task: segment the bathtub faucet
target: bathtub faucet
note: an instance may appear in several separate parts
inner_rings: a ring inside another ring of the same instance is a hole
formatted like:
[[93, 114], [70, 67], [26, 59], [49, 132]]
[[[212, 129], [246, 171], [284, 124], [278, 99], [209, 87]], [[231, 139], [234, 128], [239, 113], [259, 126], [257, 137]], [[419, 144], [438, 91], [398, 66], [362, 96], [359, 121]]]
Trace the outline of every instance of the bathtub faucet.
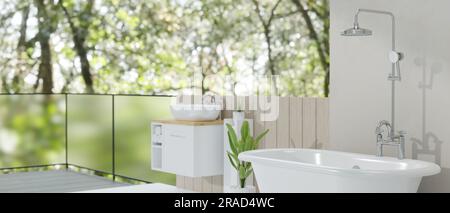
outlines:
[[405, 155], [405, 135], [406, 133], [400, 130], [397, 134], [393, 132], [392, 126], [391, 126], [390, 122], [386, 121], [381, 121], [378, 125], [375, 132], [377, 138], [376, 142], [377, 146], [377, 156], [382, 157], [383, 155], [383, 146], [387, 145], [388, 146], [393, 146], [397, 147], [398, 155], [398, 159], [404, 159]]

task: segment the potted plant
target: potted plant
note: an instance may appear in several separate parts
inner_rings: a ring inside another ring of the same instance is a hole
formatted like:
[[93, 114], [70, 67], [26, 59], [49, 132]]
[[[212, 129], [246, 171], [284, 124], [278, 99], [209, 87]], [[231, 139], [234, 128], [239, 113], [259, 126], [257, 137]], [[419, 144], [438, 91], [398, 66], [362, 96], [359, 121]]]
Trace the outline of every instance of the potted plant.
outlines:
[[250, 130], [248, 121], [244, 121], [241, 128], [241, 134], [239, 139], [232, 125], [227, 124], [227, 130], [231, 152], [228, 150], [227, 155], [231, 164], [237, 171], [239, 175], [240, 184], [235, 192], [255, 192], [254, 187], [246, 187], [246, 180], [253, 172], [252, 168], [251, 163], [238, 160], [238, 157], [240, 153], [257, 149], [261, 141], [267, 134], [270, 130], [267, 130], [255, 138], [250, 135]]

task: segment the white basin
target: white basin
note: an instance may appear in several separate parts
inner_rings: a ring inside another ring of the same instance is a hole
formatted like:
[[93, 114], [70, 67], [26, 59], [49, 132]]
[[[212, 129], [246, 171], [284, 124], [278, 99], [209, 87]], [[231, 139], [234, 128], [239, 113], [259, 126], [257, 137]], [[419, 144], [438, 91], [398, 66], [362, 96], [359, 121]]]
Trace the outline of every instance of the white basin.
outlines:
[[218, 118], [221, 111], [221, 105], [195, 105], [179, 104], [175, 104], [177, 105], [172, 105], [170, 106], [172, 114], [175, 120], [194, 121], [208, 121], [215, 120]]
[[376, 192], [391, 193], [413, 193], [417, 192], [422, 177], [434, 175], [440, 173], [440, 167], [433, 163], [422, 161], [406, 159], [400, 160], [393, 158], [333, 151], [304, 149], [268, 149], [266, 150], [258, 150], [241, 153], [238, 158], [243, 161], [251, 162], [253, 167], [260, 191], [266, 193], [276, 193], [280, 192], [289, 193], [307, 193], [372, 193]]

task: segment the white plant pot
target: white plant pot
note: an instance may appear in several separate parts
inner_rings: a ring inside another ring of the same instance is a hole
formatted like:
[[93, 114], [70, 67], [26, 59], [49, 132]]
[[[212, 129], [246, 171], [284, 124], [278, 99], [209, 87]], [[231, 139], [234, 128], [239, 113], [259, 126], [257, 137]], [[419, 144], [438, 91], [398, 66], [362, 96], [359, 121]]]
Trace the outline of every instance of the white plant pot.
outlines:
[[233, 186], [231, 187], [230, 187], [228, 192], [231, 193], [256, 193], [256, 187], [252, 186], [247, 186], [244, 188], [239, 187], [241, 186]]
[[233, 112], [233, 120], [236, 122], [243, 122], [245, 119], [245, 112], [239, 112], [235, 111], [237, 112]]

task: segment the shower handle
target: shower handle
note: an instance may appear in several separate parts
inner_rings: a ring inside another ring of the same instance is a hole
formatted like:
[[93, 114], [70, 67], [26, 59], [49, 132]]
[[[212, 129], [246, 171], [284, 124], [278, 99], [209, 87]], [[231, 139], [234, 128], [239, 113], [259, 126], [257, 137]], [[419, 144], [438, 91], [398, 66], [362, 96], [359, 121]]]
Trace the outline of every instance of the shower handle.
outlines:
[[404, 58], [404, 54], [400, 52], [392, 51], [389, 54], [389, 58], [390, 62], [396, 67], [394, 67], [395, 73], [391, 73], [388, 78], [389, 80], [394, 81], [401, 81], [401, 80], [400, 61]]

